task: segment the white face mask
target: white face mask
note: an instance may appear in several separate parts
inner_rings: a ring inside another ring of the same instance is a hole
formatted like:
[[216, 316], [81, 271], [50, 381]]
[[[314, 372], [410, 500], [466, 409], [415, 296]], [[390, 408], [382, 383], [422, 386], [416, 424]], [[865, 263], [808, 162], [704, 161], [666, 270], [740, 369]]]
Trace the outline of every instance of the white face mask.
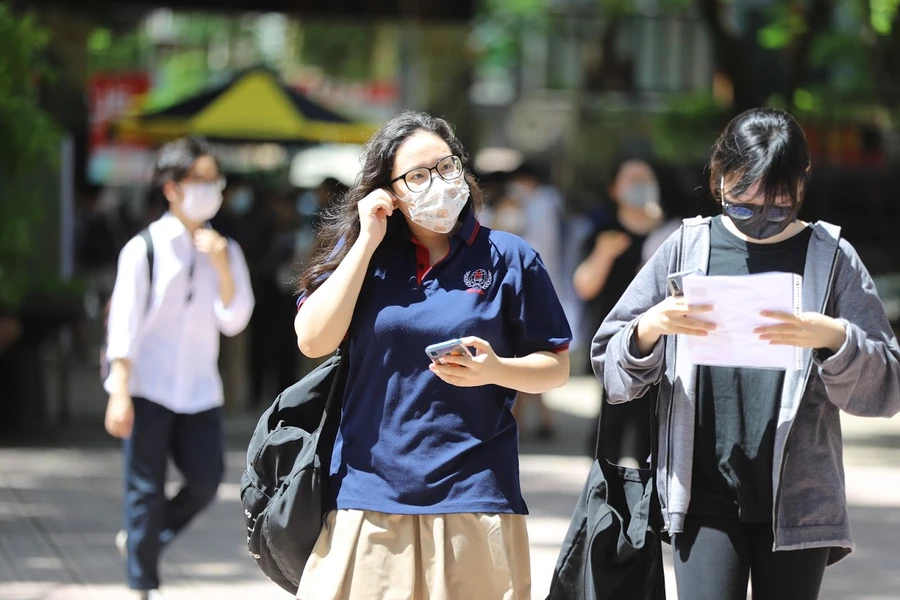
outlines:
[[223, 198], [220, 186], [214, 183], [206, 184], [192, 184], [182, 184], [183, 195], [182, 210], [185, 216], [192, 221], [199, 223], [206, 222], [217, 214], [223, 202]]
[[506, 195], [515, 200], [521, 202], [527, 201], [533, 193], [531, 188], [524, 184], [517, 182], [511, 182], [505, 188]]
[[492, 224], [492, 228], [502, 231], [519, 235], [524, 231], [527, 224], [525, 213], [521, 209], [516, 206], [503, 206], [497, 208], [494, 212]]
[[451, 182], [435, 177], [430, 188], [426, 192], [419, 194], [409, 193], [401, 199], [408, 205], [410, 220], [420, 226], [436, 233], [448, 233], [452, 231], [469, 197], [469, 188], [463, 177]]

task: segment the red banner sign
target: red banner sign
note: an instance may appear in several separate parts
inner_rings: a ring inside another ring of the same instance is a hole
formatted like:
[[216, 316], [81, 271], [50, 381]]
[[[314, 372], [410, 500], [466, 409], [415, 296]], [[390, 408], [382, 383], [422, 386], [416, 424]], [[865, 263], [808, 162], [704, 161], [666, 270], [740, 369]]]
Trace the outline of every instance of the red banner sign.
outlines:
[[151, 83], [149, 74], [145, 72], [133, 72], [129, 73], [98, 73], [92, 77], [89, 90], [89, 119], [91, 131], [90, 140], [91, 151], [109, 143], [109, 127], [111, 123], [135, 108], [135, 102], [142, 96], [149, 92]]

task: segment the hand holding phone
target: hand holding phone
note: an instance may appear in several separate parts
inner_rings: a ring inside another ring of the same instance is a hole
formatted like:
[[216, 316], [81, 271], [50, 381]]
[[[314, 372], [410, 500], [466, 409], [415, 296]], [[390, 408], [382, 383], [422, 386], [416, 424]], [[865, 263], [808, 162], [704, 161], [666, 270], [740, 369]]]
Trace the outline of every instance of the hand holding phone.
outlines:
[[[461, 388], [489, 385], [504, 385], [503, 375], [504, 365], [493, 349], [488, 341], [474, 336], [468, 336], [461, 339], [454, 339], [427, 347], [425, 351], [434, 364], [429, 365], [429, 370], [445, 383]], [[505, 385], [509, 387], [508, 379]]]
[[471, 358], [472, 355], [468, 348], [464, 345], [460, 339], [453, 339], [447, 341], [431, 345], [425, 348], [425, 352], [434, 363], [439, 365], [446, 364], [442, 359], [446, 356], [467, 356]]
[[676, 297], [680, 297], [684, 295], [683, 278], [692, 275], [703, 275], [702, 269], [697, 268], [696, 269], [688, 270], [670, 274], [667, 277], [667, 286], [671, 295]]

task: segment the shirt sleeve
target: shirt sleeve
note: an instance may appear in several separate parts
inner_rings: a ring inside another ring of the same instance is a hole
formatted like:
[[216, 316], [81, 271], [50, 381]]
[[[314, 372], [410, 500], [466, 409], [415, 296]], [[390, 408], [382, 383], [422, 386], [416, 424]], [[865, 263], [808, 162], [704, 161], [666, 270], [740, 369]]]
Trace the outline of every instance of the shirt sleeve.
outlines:
[[107, 325], [107, 341], [106, 356], [108, 360], [125, 359], [133, 362], [137, 359], [139, 348], [139, 337], [148, 307], [150, 277], [146, 243], [141, 237], [135, 237], [126, 244], [119, 255], [116, 278], [110, 301]]
[[537, 352], [564, 352], [568, 350], [572, 337], [571, 329], [547, 271], [539, 255], [534, 255], [530, 262], [526, 263], [521, 276], [521, 288], [518, 292], [516, 301], [511, 303], [507, 317], [514, 334], [512, 346], [516, 356], [524, 356]]
[[225, 306], [218, 294], [214, 304], [214, 309], [218, 329], [226, 336], [234, 336], [243, 331], [251, 318], [255, 302], [246, 261], [239, 245], [233, 240], [228, 240], [229, 263], [234, 283], [234, 295], [229, 305]]
[[[298, 310], [299, 310], [308, 298], [310, 294], [306, 290], [302, 290], [297, 298], [296, 302]], [[331, 275], [331, 271], [318, 277], [315, 282], [316, 285], [321, 285]]]

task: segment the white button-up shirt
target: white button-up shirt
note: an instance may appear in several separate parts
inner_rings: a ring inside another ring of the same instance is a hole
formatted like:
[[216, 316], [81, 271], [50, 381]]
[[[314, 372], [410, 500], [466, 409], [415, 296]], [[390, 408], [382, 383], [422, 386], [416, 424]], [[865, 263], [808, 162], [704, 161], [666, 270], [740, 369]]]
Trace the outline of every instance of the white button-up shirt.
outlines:
[[[138, 236], [130, 240], [120, 253], [116, 280], [111, 299], [108, 321], [107, 360], [128, 359], [132, 365], [129, 387], [131, 396], [145, 398], [178, 413], [192, 414], [223, 405], [222, 381], [218, 371], [219, 335], [234, 336], [246, 327], [254, 307], [254, 299], [245, 258], [238, 244], [228, 239], [229, 262], [234, 282], [234, 296], [226, 308], [219, 296], [217, 276], [208, 256], [196, 250], [189, 230], [173, 214], [167, 213], [148, 227], [154, 245], [153, 286], [147, 307], [149, 278], [146, 243]], [[113, 391], [109, 377], [104, 385], [108, 392]]]

